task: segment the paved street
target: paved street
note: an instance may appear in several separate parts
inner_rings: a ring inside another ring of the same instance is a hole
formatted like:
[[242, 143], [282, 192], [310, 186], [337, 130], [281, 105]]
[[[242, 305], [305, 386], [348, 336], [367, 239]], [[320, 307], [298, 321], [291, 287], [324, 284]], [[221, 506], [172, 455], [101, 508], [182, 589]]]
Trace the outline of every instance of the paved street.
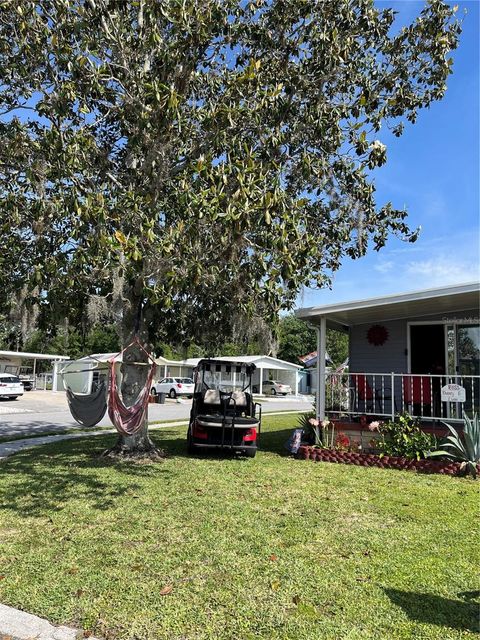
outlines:
[[[61, 432], [67, 429], [86, 429], [74, 420], [69, 411], [65, 394], [61, 392], [53, 393], [49, 391], [31, 391], [14, 401], [0, 400], [0, 438], [7, 436], [14, 437], [46, 433]], [[166, 404], [149, 404], [149, 421], [172, 420], [185, 419], [189, 417], [191, 401], [187, 399], [176, 402], [167, 398]], [[307, 398], [296, 399], [283, 398], [265, 401], [262, 405], [263, 413], [268, 412], [310, 410], [312, 405]], [[106, 414], [99, 426], [113, 426]]]

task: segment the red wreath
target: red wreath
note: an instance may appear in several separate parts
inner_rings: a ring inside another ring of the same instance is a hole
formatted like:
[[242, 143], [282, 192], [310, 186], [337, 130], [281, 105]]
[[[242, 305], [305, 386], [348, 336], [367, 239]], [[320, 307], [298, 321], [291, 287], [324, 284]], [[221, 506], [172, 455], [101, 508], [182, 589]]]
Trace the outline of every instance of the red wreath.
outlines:
[[367, 331], [367, 338], [369, 343], [378, 346], [383, 345], [387, 340], [389, 335], [387, 330], [384, 326], [378, 325], [374, 325]]

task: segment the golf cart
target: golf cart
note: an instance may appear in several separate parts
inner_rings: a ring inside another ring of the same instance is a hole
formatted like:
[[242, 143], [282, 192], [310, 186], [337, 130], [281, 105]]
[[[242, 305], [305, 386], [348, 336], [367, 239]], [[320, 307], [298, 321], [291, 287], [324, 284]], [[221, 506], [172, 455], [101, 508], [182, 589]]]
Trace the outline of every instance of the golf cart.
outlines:
[[187, 438], [189, 452], [219, 448], [241, 453], [249, 457], [254, 457], [257, 449], [257, 438], [261, 425], [261, 405], [253, 402], [251, 391], [252, 374], [256, 368], [254, 364], [210, 359], [201, 359], [194, 372], [195, 386]]

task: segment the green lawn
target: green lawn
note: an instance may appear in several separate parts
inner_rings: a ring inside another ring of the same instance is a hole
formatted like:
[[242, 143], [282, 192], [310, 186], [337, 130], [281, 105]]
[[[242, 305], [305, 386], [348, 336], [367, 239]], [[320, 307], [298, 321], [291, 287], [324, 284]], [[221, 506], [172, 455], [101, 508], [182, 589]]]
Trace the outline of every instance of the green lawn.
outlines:
[[353, 639], [432, 639], [475, 638], [478, 607], [478, 482], [397, 471], [294, 460], [283, 455], [283, 444], [297, 419], [294, 415], [265, 418], [261, 452], [255, 459], [193, 458], [185, 454], [185, 426], [153, 432], [153, 438], [169, 452], [164, 464], [119, 464], [96, 457], [112, 439], [112, 435], [65, 442], [23, 452], [0, 464], [0, 601], [43, 616], [57, 623], [73, 624], [110, 639], [148, 640]]

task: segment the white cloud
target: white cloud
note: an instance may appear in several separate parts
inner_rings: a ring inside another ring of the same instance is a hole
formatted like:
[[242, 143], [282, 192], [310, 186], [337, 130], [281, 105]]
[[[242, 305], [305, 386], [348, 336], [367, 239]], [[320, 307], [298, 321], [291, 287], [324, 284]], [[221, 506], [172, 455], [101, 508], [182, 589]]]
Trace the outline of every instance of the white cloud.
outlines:
[[375, 270], [381, 273], [387, 273], [391, 271], [394, 266], [395, 263], [392, 261], [383, 261], [378, 264], [377, 263], [374, 267]]
[[474, 261], [470, 261], [459, 259], [453, 256], [438, 256], [427, 260], [419, 261], [412, 261], [407, 263], [405, 271], [407, 275], [415, 278], [416, 283], [423, 287], [433, 287], [473, 281], [479, 278], [479, 265]]
[[385, 248], [380, 255], [371, 252], [365, 257], [357, 261], [347, 260], [334, 277], [332, 291], [305, 289], [304, 298], [297, 306], [313, 306], [360, 299], [458, 284], [478, 280], [480, 276], [480, 249], [478, 241], [478, 228], [463, 229], [454, 233], [425, 239], [421, 237], [417, 243], [395, 244], [391, 249]]
[[435, 219], [438, 225], [439, 218], [441, 219], [448, 218], [451, 214], [445, 196], [438, 192], [431, 192], [424, 194], [424, 204], [421, 213]]

